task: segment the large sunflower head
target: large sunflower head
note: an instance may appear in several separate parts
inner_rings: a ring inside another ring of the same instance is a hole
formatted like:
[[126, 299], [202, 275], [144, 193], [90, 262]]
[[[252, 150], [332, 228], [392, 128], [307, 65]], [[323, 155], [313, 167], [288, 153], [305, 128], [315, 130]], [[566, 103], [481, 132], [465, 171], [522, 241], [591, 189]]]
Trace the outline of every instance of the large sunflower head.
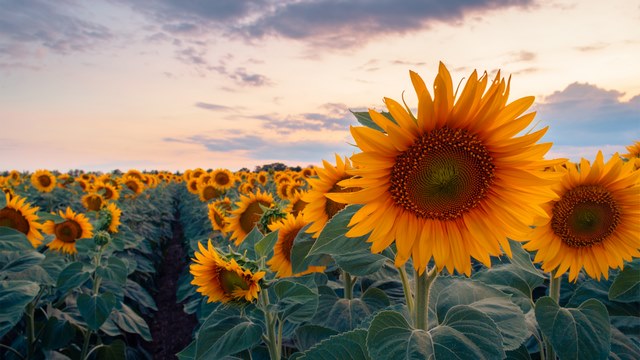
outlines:
[[227, 190], [233, 187], [235, 180], [233, 175], [230, 170], [224, 169], [215, 169], [211, 174], [212, 179], [216, 187], [221, 190]]
[[26, 203], [26, 199], [16, 195], [12, 196], [8, 194], [0, 194], [0, 196], [6, 196], [6, 206], [0, 210], [0, 226], [10, 227], [25, 234], [27, 238], [35, 249], [37, 247], [42, 243], [43, 237], [40, 231], [42, 229], [42, 225], [38, 222], [38, 217], [35, 213], [40, 209], [37, 207], [33, 207], [28, 203]]
[[214, 203], [210, 203], [208, 206], [208, 217], [212, 225], [213, 231], [220, 231], [224, 236], [227, 232], [228, 223], [226, 211], [222, 208]]
[[107, 212], [108, 218], [108, 224], [106, 224], [106, 229], [109, 233], [114, 234], [118, 232], [118, 228], [121, 223], [120, 220], [122, 213], [121, 209], [114, 203], [110, 203], [102, 210]]
[[225, 303], [236, 301], [245, 301], [250, 302], [257, 298], [260, 290], [261, 290], [259, 282], [264, 276], [266, 272], [260, 272], [252, 273], [249, 269], [244, 269], [233, 259], [227, 261], [220, 256], [209, 240], [207, 248], [198, 242], [199, 251], [195, 252], [193, 262], [190, 266], [190, 272], [194, 277], [191, 283], [197, 287], [196, 291], [200, 293], [204, 296], [208, 296], [207, 302], [212, 302], [219, 301]]
[[583, 159], [578, 166], [569, 162], [561, 182], [553, 188], [561, 197], [546, 204], [546, 209], [550, 217], [537, 223], [530, 236], [530, 241], [523, 246], [527, 250], [536, 251], [535, 262], [542, 262], [542, 269], [549, 272], [554, 271], [557, 278], [569, 270], [569, 279], [574, 282], [582, 267], [591, 278], [599, 279], [603, 276], [607, 279], [609, 268], [622, 268], [624, 262], [640, 256], [640, 196], [639, 172], [633, 170], [633, 163], [624, 164], [616, 153], [606, 164], [600, 151], [593, 165]]
[[[267, 263], [270, 267], [272, 271], [276, 272], [276, 277], [288, 277], [293, 275], [291, 257], [291, 252], [294, 241], [300, 230], [307, 224], [302, 215], [296, 215], [288, 214], [285, 218], [268, 226], [271, 231], [278, 231], [278, 238], [274, 247], [274, 255]], [[309, 266], [305, 271], [295, 274], [295, 276], [300, 276], [314, 272], [323, 272], [326, 268], [322, 266]]]
[[48, 234], [55, 235], [55, 238], [47, 245], [50, 249], [69, 254], [77, 253], [76, 242], [80, 239], [89, 238], [93, 236], [93, 227], [84, 214], [74, 212], [71, 208], [67, 207], [66, 212], [60, 211], [59, 214], [64, 221], [57, 223], [51, 220], [46, 222], [43, 226], [43, 231]]
[[434, 84], [434, 97], [430, 95], [424, 82], [415, 72], [409, 72], [418, 97], [417, 117], [395, 100], [384, 98], [390, 117], [370, 109], [369, 114], [380, 131], [367, 127], [352, 127], [351, 132], [361, 152], [351, 157], [355, 167], [351, 172], [355, 178], [343, 181], [340, 185], [361, 188], [358, 192], [327, 195], [330, 199], [365, 205], [352, 217], [348, 236], [362, 236], [368, 234], [374, 252], [381, 251], [395, 241], [397, 249], [396, 266], [402, 266], [411, 256], [416, 270], [423, 272], [432, 257], [438, 267], [470, 275], [472, 257], [490, 267], [490, 256], [511, 252], [507, 238], [524, 240], [535, 214], [545, 214], [540, 205], [556, 196], [549, 187], [559, 175], [542, 170], [555, 162], [542, 160], [552, 144], [537, 144], [547, 128], [517, 136], [531, 124], [535, 113], [523, 114], [533, 102], [533, 97], [525, 97], [507, 104], [510, 84], [498, 75], [491, 82], [486, 74], [479, 77], [474, 70], [461, 92], [455, 92], [448, 69], [441, 63]]
[[351, 177], [347, 172], [352, 169], [351, 162], [345, 156], [344, 160], [336, 154], [336, 166], [333, 165], [327, 161], [323, 160], [324, 169], [320, 168], [316, 168], [317, 178], [308, 179], [310, 188], [302, 200], [309, 204], [305, 208], [304, 216], [307, 222], [313, 223], [306, 231], [314, 234], [313, 237], [318, 237], [325, 224], [338, 212], [346, 206], [345, 201], [336, 201], [326, 196], [329, 193], [352, 192], [358, 189], [344, 187], [338, 184], [340, 182]]
[[100, 211], [105, 205], [105, 200], [102, 195], [96, 192], [92, 192], [83, 196], [81, 199], [83, 206], [89, 211]]
[[237, 208], [230, 213], [229, 224], [227, 230], [232, 233], [231, 240], [235, 240], [235, 244], [239, 245], [259, 221], [263, 214], [263, 207], [268, 208], [272, 207], [274, 204], [274, 200], [271, 194], [258, 190], [256, 193], [251, 193], [247, 195], [240, 195], [240, 201], [236, 202]]
[[31, 183], [38, 191], [46, 193], [51, 191], [55, 188], [56, 184], [56, 177], [52, 173], [47, 170], [36, 170], [31, 176]]

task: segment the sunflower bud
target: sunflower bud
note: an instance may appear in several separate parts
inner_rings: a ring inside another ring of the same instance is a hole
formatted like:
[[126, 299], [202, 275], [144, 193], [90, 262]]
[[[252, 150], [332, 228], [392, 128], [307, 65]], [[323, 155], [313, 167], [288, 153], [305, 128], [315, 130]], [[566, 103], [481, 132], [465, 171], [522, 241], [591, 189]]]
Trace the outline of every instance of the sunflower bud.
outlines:
[[97, 246], [105, 246], [110, 242], [111, 238], [110, 234], [106, 231], [97, 231], [95, 235], [94, 236], [94, 240]]

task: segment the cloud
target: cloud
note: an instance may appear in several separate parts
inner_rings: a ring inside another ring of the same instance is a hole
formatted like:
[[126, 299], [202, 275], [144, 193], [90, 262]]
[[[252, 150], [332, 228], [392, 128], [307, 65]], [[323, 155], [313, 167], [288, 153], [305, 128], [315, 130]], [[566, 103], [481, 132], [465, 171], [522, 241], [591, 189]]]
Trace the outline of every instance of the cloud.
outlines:
[[263, 121], [263, 126], [268, 129], [274, 130], [281, 134], [289, 134], [293, 132], [305, 130], [310, 131], [345, 131], [352, 125], [356, 123], [355, 118], [345, 104], [327, 103], [320, 107], [323, 112], [315, 112], [284, 116], [278, 115], [264, 115], [253, 117]]
[[42, 56], [42, 49], [59, 54], [65, 54], [93, 50], [114, 36], [110, 29], [102, 25], [85, 19], [78, 16], [78, 9], [71, 9], [68, 3], [63, 2], [35, 1], [0, 1], [2, 12], [0, 20], [0, 57], [7, 53], [9, 57], [19, 56], [23, 58], [28, 57], [36, 58]]
[[233, 108], [227, 106], [202, 102], [196, 102], [194, 106], [204, 109], [212, 111], [225, 111], [230, 110]]
[[561, 91], [557, 91], [546, 97], [533, 108], [538, 111], [536, 117], [540, 122], [541, 126], [550, 126], [545, 139], [554, 142], [554, 146], [572, 146], [576, 147], [613, 145], [617, 146], [628, 145], [640, 138], [640, 95], [634, 97], [627, 101], [620, 100], [624, 94], [614, 90], [606, 90], [590, 84], [574, 82]]

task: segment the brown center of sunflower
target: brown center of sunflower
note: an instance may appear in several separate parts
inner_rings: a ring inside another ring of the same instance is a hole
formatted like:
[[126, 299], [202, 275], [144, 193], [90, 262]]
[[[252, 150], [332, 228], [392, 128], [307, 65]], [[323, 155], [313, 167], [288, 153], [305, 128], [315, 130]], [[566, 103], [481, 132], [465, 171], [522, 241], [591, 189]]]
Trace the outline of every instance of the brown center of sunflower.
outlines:
[[191, 190], [196, 191], [198, 190], [198, 185], [197, 180], [192, 180], [189, 182], [189, 186]]
[[307, 204], [308, 203], [300, 199], [299, 199], [293, 203], [292, 208], [292, 212], [291, 210], [292, 215], [296, 216], [302, 211], [303, 211]]
[[212, 185], [207, 185], [202, 189], [202, 193], [203, 197], [206, 201], [216, 198], [222, 194]]
[[291, 251], [296, 237], [301, 228], [295, 228], [288, 231], [283, 231], [284, 229], [280, 230], [279, 236], [281, 236], [281, 247], [283, 255], [288, 262], [291, 262]]
[[55, 225], [54, 232], [57, 238], [61, 241], [67, 243], [73, 243], [81, 237], [82, 233], [82, 229], [80, 225], [76, 221], [72, 220], [68, 220], [66, 221]]
[[244, 232], [248, 234], [252, 230], [255, 225], [260, 219], [263, 213], [263, 211], [260, 207], [261, 204], [265, 207], [270, 207], [271, 203], [267, 201], [261, 200], [257, 200], [249, 204], [245, 210], [240, 216], [239, 223], [240, 221], [240, 226]]
[[48, 187], [52, 183], [51, 178], [47, 175], [41, 175], [37, 177], [39, 183], [44, 187]]
[[219, 273], [219, 281], [222, 288], [225, 294], [231, 294], [237, 289], [248, 290], [249, 288], [247, 281], [241, 275], [234, 271], [223, 269], [221, 269]]
[[30, 229], [29, 221], [23, 216], [21, 212], [10, 208], [6, 207], [0, 210], [0, 226], [9, 227], [21, 232], [26, 235]]
[[229, 175], [223, 172], [220, 172], [216, 174], [214, 180], [217, 184], [222, 186], [227, 185], [230, 181]]
[[[345, 208], [347, 204], [339, 203], [332, 200], [325, 196], [326, 200], [325, 207], [325, 212], [329, 220], [334, 217], [333, 216], [341, 210]], [[335, 182], [334, 186], [326, 193], [338, 193], [353, 192], [361, 190], [361, 188], [344, 188], [336, 183], [351, 177], [349, 176], [345, 176]]]
[[128, 188], [135, 193], [138, 193], [140, 187], [138, 183], [138, 182], [131, 180], [125, 183]]
[[104, 192], [104, 199], [109, 200], [114, 196], [114, 193], [112, 189], [108, 187], [105, 187], [103, 188]]
[[214, 209], [212, 210], [213, 218], [217, 226], [221, 228], [224, 228], [225, 223], [224, 219], [216, 209]]
[[96, 195], [91, 195], [86, 199], [87, 205], [87, 209], [90, 211], [98, 211], [102, 208], [103, 204], [103, 201], [101, 197]]
[[614, 232], [620, 221], [620, 212], [616, 201], [608, 190], [598, 185], [581, 185], [567, 192], [554, 206], [552, 210], [551, 228], [567, 245], [575, 248], [588, 247], [599, 243]]
[[440, 220], [453, 220], [462, 216], [477, 205], [485, 196], [493, 181], [495, 166], [489, 152], [477, 136], [465, 130], [443, 127], [422, 135], [406, 150], [397, 156], [391, 172], [391, 184], [389, 190], [395, 204], [411, 212], [417, 217]]

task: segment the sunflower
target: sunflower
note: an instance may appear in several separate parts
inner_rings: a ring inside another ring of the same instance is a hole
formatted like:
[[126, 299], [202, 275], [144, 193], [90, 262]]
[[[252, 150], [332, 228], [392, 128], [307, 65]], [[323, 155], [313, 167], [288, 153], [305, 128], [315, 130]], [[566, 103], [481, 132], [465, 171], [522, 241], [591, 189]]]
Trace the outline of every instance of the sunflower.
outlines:
[[67, 188], [67, 186], [74, 183], [74, 178], [68, 174], [60, 174], [59, 176], [58, 174], [57, 180], [58, 186], [61, 188]]
[[227, 231], [232, 232], [231, 239], [229, 240], [235, 240], [235, 244], [238, 245], [242, 242], [247, 235], [259, 221], [263, 213], [261, 206], [268, 208], [272, 207], [274, 204], [274, 200], [271, 194], [258, 190], [256, 193], [251, 193], [247, 195], [240, 195], [240, 200], [235, 204], [239, 207], [230, 213], [229, 224]]
[[342, 159], [336, 153], [336, 167], [323, 159], [324, 169], [318, 168], [316, 170], [318, 177], [317, 179], [309, 179], [310, 190], [301, 199], [309, 204], [305, 208], [305, 220], [310, 223], [314, 223], [307, 229], [307, 233], [314, 233], [313, 237], [317, 238], [327, 221], [347, 205], [342, 202], [337, 202], [327, 197], [328, 193], [357, 191], [355, 189], [345, 188], [337, 184], [343, 180], [352, 177], [346, 172], [353, 168], [348, 158]]
[[198, 183], [198, 178], [193, 178], [189, 180], [188, 179], [186, 186], [188, 191], [193, 194], [198, 194], [198, 187], [199, 181]]
[[93, 192], [83, 196], [81, 199], [83, 206], [89, 211], [99, 211], [105, 204], [105, 200], [102, 195], [97, 193]]
[[226, 212], [231, 211], [232, 207], [232, 205], [231, 200], [227, 197], [223, 197], [225, 198], [219, 199], [213, 202], [214, 206], [220, 207], [220, 208]]
[[255, 188], [251, 183], [242, 183], [238, 188], [238, 192], [242, 194], [249, 194], [254, 192]]
[[307, 178], [309, 178], [316, 175], [314, 167], [311, 166], [303, 169], [302, 169], [301, 173], [302, 177]]
[[90, 191], [92, 187], [87, 181], [79, 177], [74, 179], [74, 183], [77, 184], [78, 184], [83, 191]]
[[[302, 215], [296, 215], [288, 214], [286, 218], [269, 225], [269, 229], [272, 231], [278, 230], [278, 238], [274, 247], [274, 255], [267, 263], [272, 271], [276, 272], [276, 277], [288, 277], [293, 275], [292, 271], [291, 252], [294, 241], [300, 230], [307, 224]], [[294, 275], [299, 276], [315, 272], [323, 272], [326, 267], [322, 266], [310, 266], [304, 271]]]
[[209, 203], [208, 206], [208, 217], [212, 225], [213, 231], [220, 231], [224, 235], [226, 235], [227, 231], [228, 222], [225, 210], [220, 207], [215, 205], [215, 203]]
[[121, 183], [134, 193], [134, 195], [138, 195], [142, 193], [144, 190], [144, 185], [141, 180], [137, 177], [133, 176], [125, 176], [121, 178]]
[[93, 236], [93, 227], [88, 220], [83, 214], [72, 211], [70, 207], [67, 207], [66, 212], [59, 211], [59, 215], [65, 220], [60, 223], [56, 223], [53, 221], [47, 221], [43, 226], [43, 231], [48, 234], [55, 235], [55, 239], [47, 245], [50, 249], [60, 251], [64, 253], [71, 254], [77, 253], [76, 246], [76, 241], [80, 239], [89, 238]]
[[206, 173], [207, 172], [200, 168], [196, 168], [198, 169], [194, 169], [190, 174], [190, 179], [196, 179], [200, 177], [202, 175]]
[[289, 181], [284, 181], [286, 182], [281, 182], [276, 184], [276, 193], [279, 198], [283, 200], [288, 199], [289, 195], [289, 188], [291, 187], [292, 183]]
[[634, 169], [640, 169], [640, 141], [635, 141], [633, 145], [627, 146], [626, 148], [629, 153], [622, 155], [624, 158], [634, 163]]
[[265, 186], [268, 180], [268, 173], [265, 171], [260, 171], [257, 175], [257, 180], [260, 185]]
[[523, 246], [526, 250], [537, 251], [534, 261], [542, 263], [542, 269], [548, 272], [555, 271], [555, 277], [559, 277], [569, 270], [569, 281], [575, 281], [582, 267], [590, 277], [599, 280], [603, 276], [607, 280], [609, 268], [622, 268], [625, 260], [630, 262], [633, 257], [640, 257], [640, 221], [640, 200], [638, 196], [640, 189], [640, 172], [634, 171], [632, 163], [623, 163], [616, 153], [605, 165], [601, 151], [592, 165], [583, 158], [579, 165], [568, 163], [567, 170], [561, 169], [563, 173], [562, 181], [553, 188], [561, 198], [545, 204], [550, 218], [540, 222], [531, 232], [530, 241]]
[[290, 185], [288, 189], [287, 190], [287, 199], [291, 199], [297, 194], [298, 194], [302, 193], [305, 189], [306, 183], [303, 181], [297, 180], [290, 184]]
[[123, 177], [132, 177], [137, 179], [141, 181], [143, 180], [144, 174], [140, 171], [136, 169], [130, 169], [125, 173]]
[[211, 174], [213, 181], [217, 188], [224, 191], [230, 189], [234, 184], [235, 180], [233, 174], [229, 170], [225, 169], [215, 169]]
[[355, 237], [369, 234], [373, 252], [380, 252], [395, 241], [397, 249], [395, 265], [402, 267], [411, 256], [416, 270], [421, 274], [433, 256], [437, 268], [471, 275], [471, 257], [491, 267], [490, 256], [500, 255], [502, 251], [511, 256], [508, 238], [524, 240], [536, 214], [546, 215], [541, 205], [556, 197], [550, 187], [558, 176], [542, 169], [559, 162], [542, 160], [552, 143], [536, 144], [548, 128], [517, 137], [533, 120], [535, 113], [522, 115], [533, 102], [533, 97], [526, 97], [507, 104], [510, 83], [501, 78], [499, 72], [490, 84], [486, 73], [479, 78], [474, 70], [459, 96], [455, 95], [451, 75], [441, 62], [434, 84], [434, 98], [430, 95], [423, 80], [415, 72], [409, 72], [419, 100], [417, 118], [395, 100], [385, 98], [385, 103], [393, 120], [373, 110], [369, 111], [371, 118], [384, 132], [365, 127], [351, 127], [351, 133], [362, 152], [351, 156], [355, 169], [349, 171], [355, 177], [341, 182], [341, 186], [360, 187], [361, 191], [326, 195], [332, 200], [365, 205], [352, 217], [347, 235]]
[[293, 195], [290, 200], [288, 205], [285, 210], [285, 212], [289, 213], [295, 216], [302, 213], [305, 207], [309, 204], [302, 199], [308, 193], [305, 191], [303, 192], [299, 192]]
[[42, 243], [43, 237], [40, 231], [42, 229], [42, 225], [38, 221], [39, 217], [35, 213], [40, 209], [37, 207], [33, 207], [28, 203], [26, 203], [26, 199], [16, 195], [5, 194], [6, 200], [6, 206], [0, 210], [0, 226], [10, 227], [26, 235], [27, 238], [35, 249], [37, 247]]
[[47, 170], [36, 170], [31, 176], [31, 182], [34, 187], [39, 191], [44, 193], [51, 192], [55, 188], [56, 184], [56, 177], [52, 173]]
[[202, 202], [208, 202], [208, 201], [219, 197], [224, 194], [216, 187], [216, 185], [211, 182], [203, 184], [200, 184], [198, 190], [199, 197]]
[[199, 251], [195, 252], [193, 262], [190, 266], [190, 272], [194, 277], [191, 284], [197, 286], [196, 291], [200, 293], [204, 296], [208, 296], [207, 302], [212, 302], [219, 301], [224, 303], [244, 300], [250, 302], [257, 298], [260, 288], [259, 281], [265, 276], [265, 272], [256, 272], [254, 275], [249, 269], [244, 269], [233, 259], [227, 261], [221, 258], [209, 240], [207, 249], [200, 243], [198, 243]]
[[9, 174], [9, 182], [10, 182], [15, 186], [20, 185], [22, 182], [22, 177], [20, 173], [16, 170], [12, 170]]
[[106, 201], [111, 201], [119, 199], [120, 195], [118, 190], [110, 183], [100, 182], [98, 182], [95, 186], [95, 188], [94, 188], [96, 192], [101, 194]]
[[108, 233], [114, 234], [118, 232], [118, 228], [121, 224], [120, 220], [122, 212], [115, 203], [110, 203], [102, 210], [108, 212], [109, 223], [106, 226]]

